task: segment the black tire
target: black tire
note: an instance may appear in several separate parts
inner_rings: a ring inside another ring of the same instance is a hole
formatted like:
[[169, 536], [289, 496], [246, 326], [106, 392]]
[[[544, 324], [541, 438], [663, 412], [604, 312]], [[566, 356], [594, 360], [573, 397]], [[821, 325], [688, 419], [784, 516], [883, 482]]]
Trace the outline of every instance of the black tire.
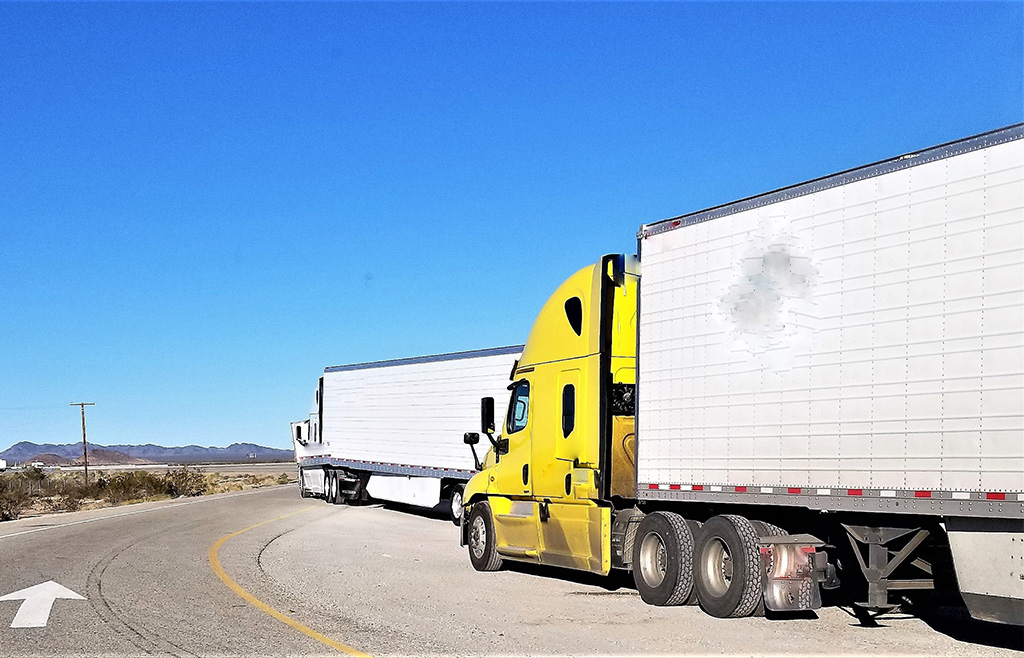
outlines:
[[298, 481], [300, 493], [300, 498], [309, 498], [311, 495], [307, 488], [305, 487], [304, 472], [300, 470], [299, 473]]
[[654, 512], [641, 519], [633, 545], [632, 570], [635, 584], [643, 601], [655, 606], [671, 606], [684, 604], [691, 598], [693, 591], [693, 569], [694, 543], [691, 527], [680, 515], [669, 512]]
[[[696, 540], [699, 535], [702, 526], [702, 522], [687, 519], [686, 522], [689, 527], [694, 543], [694, 551], [696, 548]], [[699, 604], [696, 586], [692, 587], [690, 596], [681, 604], [688, 606]], [[693, 561], [691, 559], [690, 571], [692, 580], [693, 569], [692, 568]]]
[[702, 527], [697, 542], [694, 561], [694, 583], [702, 609], [712, 616], [722, 618], [751, 616], [763, 605], [763, 586], [764, 576], [761, 571], [758, 531], [750, 521], [743, 517], [735, 515], [723, 515], [710, 518]]
[[472, 506], [469, 517], [468, 540], [469, 557], [474, 568], [478, 571], [495, 571], [501, 568], [503, 560], [496, 550], [494, 527], [490, 506], [487, 502], [478, 502]]
[[344, 500], [341, 494], [338, 473], [332, 470], [330, 473], [330, 480], [331, 482], [329, 503], [336, 505], [342, 504]]
[[[756, 529], [763, 530], [757, 534], [760, 536], [784, 536], [790, 534], [778, 526], [764, 521], [752, 521]], [[757, 528], [759, 524], [761, 528]]]
[[[767, 522], [755, 520], [751, 522], [758, 537], [767, 537], [784, 536], [788, 534], [787, 532], [778, 526]], [[762, 596], [761, 602], [751, 615], [758, 617], [765, 616], [767, 610]]]
[[463, 500], [464, 488], [464, 484], [460, 483], [452, 484], [449, 492], [448, 501], [449, 505], [448, 510], [450, 520], [457, 526], [461, 526], [462, 518], [464, 511]]

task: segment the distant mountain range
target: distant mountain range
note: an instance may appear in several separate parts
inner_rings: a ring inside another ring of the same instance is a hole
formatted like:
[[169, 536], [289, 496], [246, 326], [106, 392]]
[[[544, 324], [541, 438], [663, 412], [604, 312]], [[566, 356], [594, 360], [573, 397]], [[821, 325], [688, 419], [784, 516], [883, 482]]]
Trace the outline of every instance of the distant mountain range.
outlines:
[[[293, 451], [264, 447], [249, 443], [237, 443], [224, 447], [205, 447], [194, 445], [179, 447], [165, 447], [151, 444], [139, 445], [118, 445], [104, 446], [89, 444], [90, 463], [197, 463], [204, 462], [289, 461], [293, 459]], [[80, 443], [58, 445], [27, 442], [19, 442], [0, 453], [0, 459], [5, 459], [11, 464], [33, 461], [51, 462], [56, 458], [69, 462], [82, 461], [82, 447]], [[35, 458], [45, 456], [45, 460]]]

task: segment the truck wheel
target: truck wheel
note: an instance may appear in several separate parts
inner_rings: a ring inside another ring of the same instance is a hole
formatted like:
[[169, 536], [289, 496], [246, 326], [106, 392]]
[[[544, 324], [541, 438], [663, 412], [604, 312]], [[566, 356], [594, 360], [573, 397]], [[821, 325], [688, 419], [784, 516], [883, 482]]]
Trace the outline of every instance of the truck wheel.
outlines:
[[300, 493], [300, 498], [307, 498], [311, 496], [310, 492], [308, 490], [305, 486], [304, 472], [300, 470], [299, 475], [299, 480], [298, 478]]
[[[696, 540], [701, 530], [702, 522], [687, 519], [686, 522], [689, 527], [694, 543], [694, 548], [696, 548]], [[695, 586], [691, 588], [691, 593], [687, 599], [681, 604], [689, 606], [698, 604], [698, 594]], [[692, 559], [690, 565], [691, 579], [692, 581], [693, 565]]]
[[685, 604], [693, 592], [693, 556], [694, 544], [690, 526], [680, 515], [669, 512], [654, 512], [641, 519], [633, 546], [632, 570], [636, 586], [644, 603], [660, 606], [671, 606]]
[[485, 502], [479, 502], [472, 506], [469, 518], [469, 553], [471, 562], [474, 568], [479, 571], [496, 571], [502, 567], [502, 559], [496, 550], [493, 521], [489, 504]]
[[[759, 536], [785, 536], [789, 534], [783, 529], [773, 524], [762, 521], [752, 522], [757, 530], [763, 529], [763, 532], [759, 532]], [[760, 524], [761, 528], [757, 528], [758, 524]]]
[[330, 495], [327, 501], [332, 504], [337, 505], [342, 503], [342, 499], [340, 494], [340, 490], [337, 472], [332, 470], [329, 475], [330, 479]]
[[459, 526], [461, 525], [464, 510], [463, 501], [464, 485], [460, 483], [455, 483], [451, 488], [449, 495], [449, 516], [454, 525]]
[[[784, 536], [788, 534], [785, 530], [773, 524], [767, 522], [755, 520], [751, 522], [758, 537], [775, 536]], [[751, 615], [759, 618], [765, 616], [766, 610], [762, 594], [762, 599]]]
[[763, 576], [761, 572], [758, 533], [753, 524], [745, 518], [737, 515], [721, 515], [709, 519], [702, 527], [697, 542], [694, 569], [694, 579], [700, 605], [710, 615], [721, 618], [751, 616], [763, 603]]

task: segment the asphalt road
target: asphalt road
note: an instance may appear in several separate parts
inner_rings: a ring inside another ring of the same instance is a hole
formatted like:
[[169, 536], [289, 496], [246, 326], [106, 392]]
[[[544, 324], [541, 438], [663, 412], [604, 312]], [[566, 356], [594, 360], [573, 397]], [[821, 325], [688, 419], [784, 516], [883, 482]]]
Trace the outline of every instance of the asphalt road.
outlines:
[[294, 485], [247, 492], [50, 516], [0, 524], [0, 596], [52, 580], [84, 596], [86, 600], [56, 600], [45, 628], [10, 628], [22, 601], [0, 601], [0, 655], [338, 655], [338, 651], [376, 655], [657, 655], [1017, 655], [1024, 644], [1020, 630], [978, 623], [948, 615], [925, 621], [905, 615], [884, 617], [879, 628], [863, 628], [849, 613], [834, 607], [796, 618], [716, 620], [693, 608], [655, 608], [644, 605], [626, 579], [605, 579], [563, 570], [518, 566], [496, 573], [476, 573], [458, 544], [456, 528], [442, 518], [379, 506], [345, 507], [299, 498]]

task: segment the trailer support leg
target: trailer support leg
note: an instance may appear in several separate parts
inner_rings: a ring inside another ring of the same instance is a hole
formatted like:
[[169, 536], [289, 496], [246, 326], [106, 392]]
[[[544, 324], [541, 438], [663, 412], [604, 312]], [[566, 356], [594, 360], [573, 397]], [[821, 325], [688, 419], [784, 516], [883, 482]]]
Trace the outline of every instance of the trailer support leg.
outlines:
[[[881, 611], [893, 608], [898, 604], [891, 604], [888, 599], [888, 593], [893, 590], [909, 590], [934, 589], [932, 578], [890, 580], [889, 576], [913, 553], [930, 534], [927, 529], [855, 526], [843, 524], [855, 556], [868, 584], [867, 601], [855, 605], [866, 610]], [[886, 544], [915, 532], [914, 536], [898, 551], [887, 548]], [[931, 564], [919, 558], [908, 563], [931, 576]], [[867, 545], [867, 560], [865, 561], [862, 551], [858, 543]]]

